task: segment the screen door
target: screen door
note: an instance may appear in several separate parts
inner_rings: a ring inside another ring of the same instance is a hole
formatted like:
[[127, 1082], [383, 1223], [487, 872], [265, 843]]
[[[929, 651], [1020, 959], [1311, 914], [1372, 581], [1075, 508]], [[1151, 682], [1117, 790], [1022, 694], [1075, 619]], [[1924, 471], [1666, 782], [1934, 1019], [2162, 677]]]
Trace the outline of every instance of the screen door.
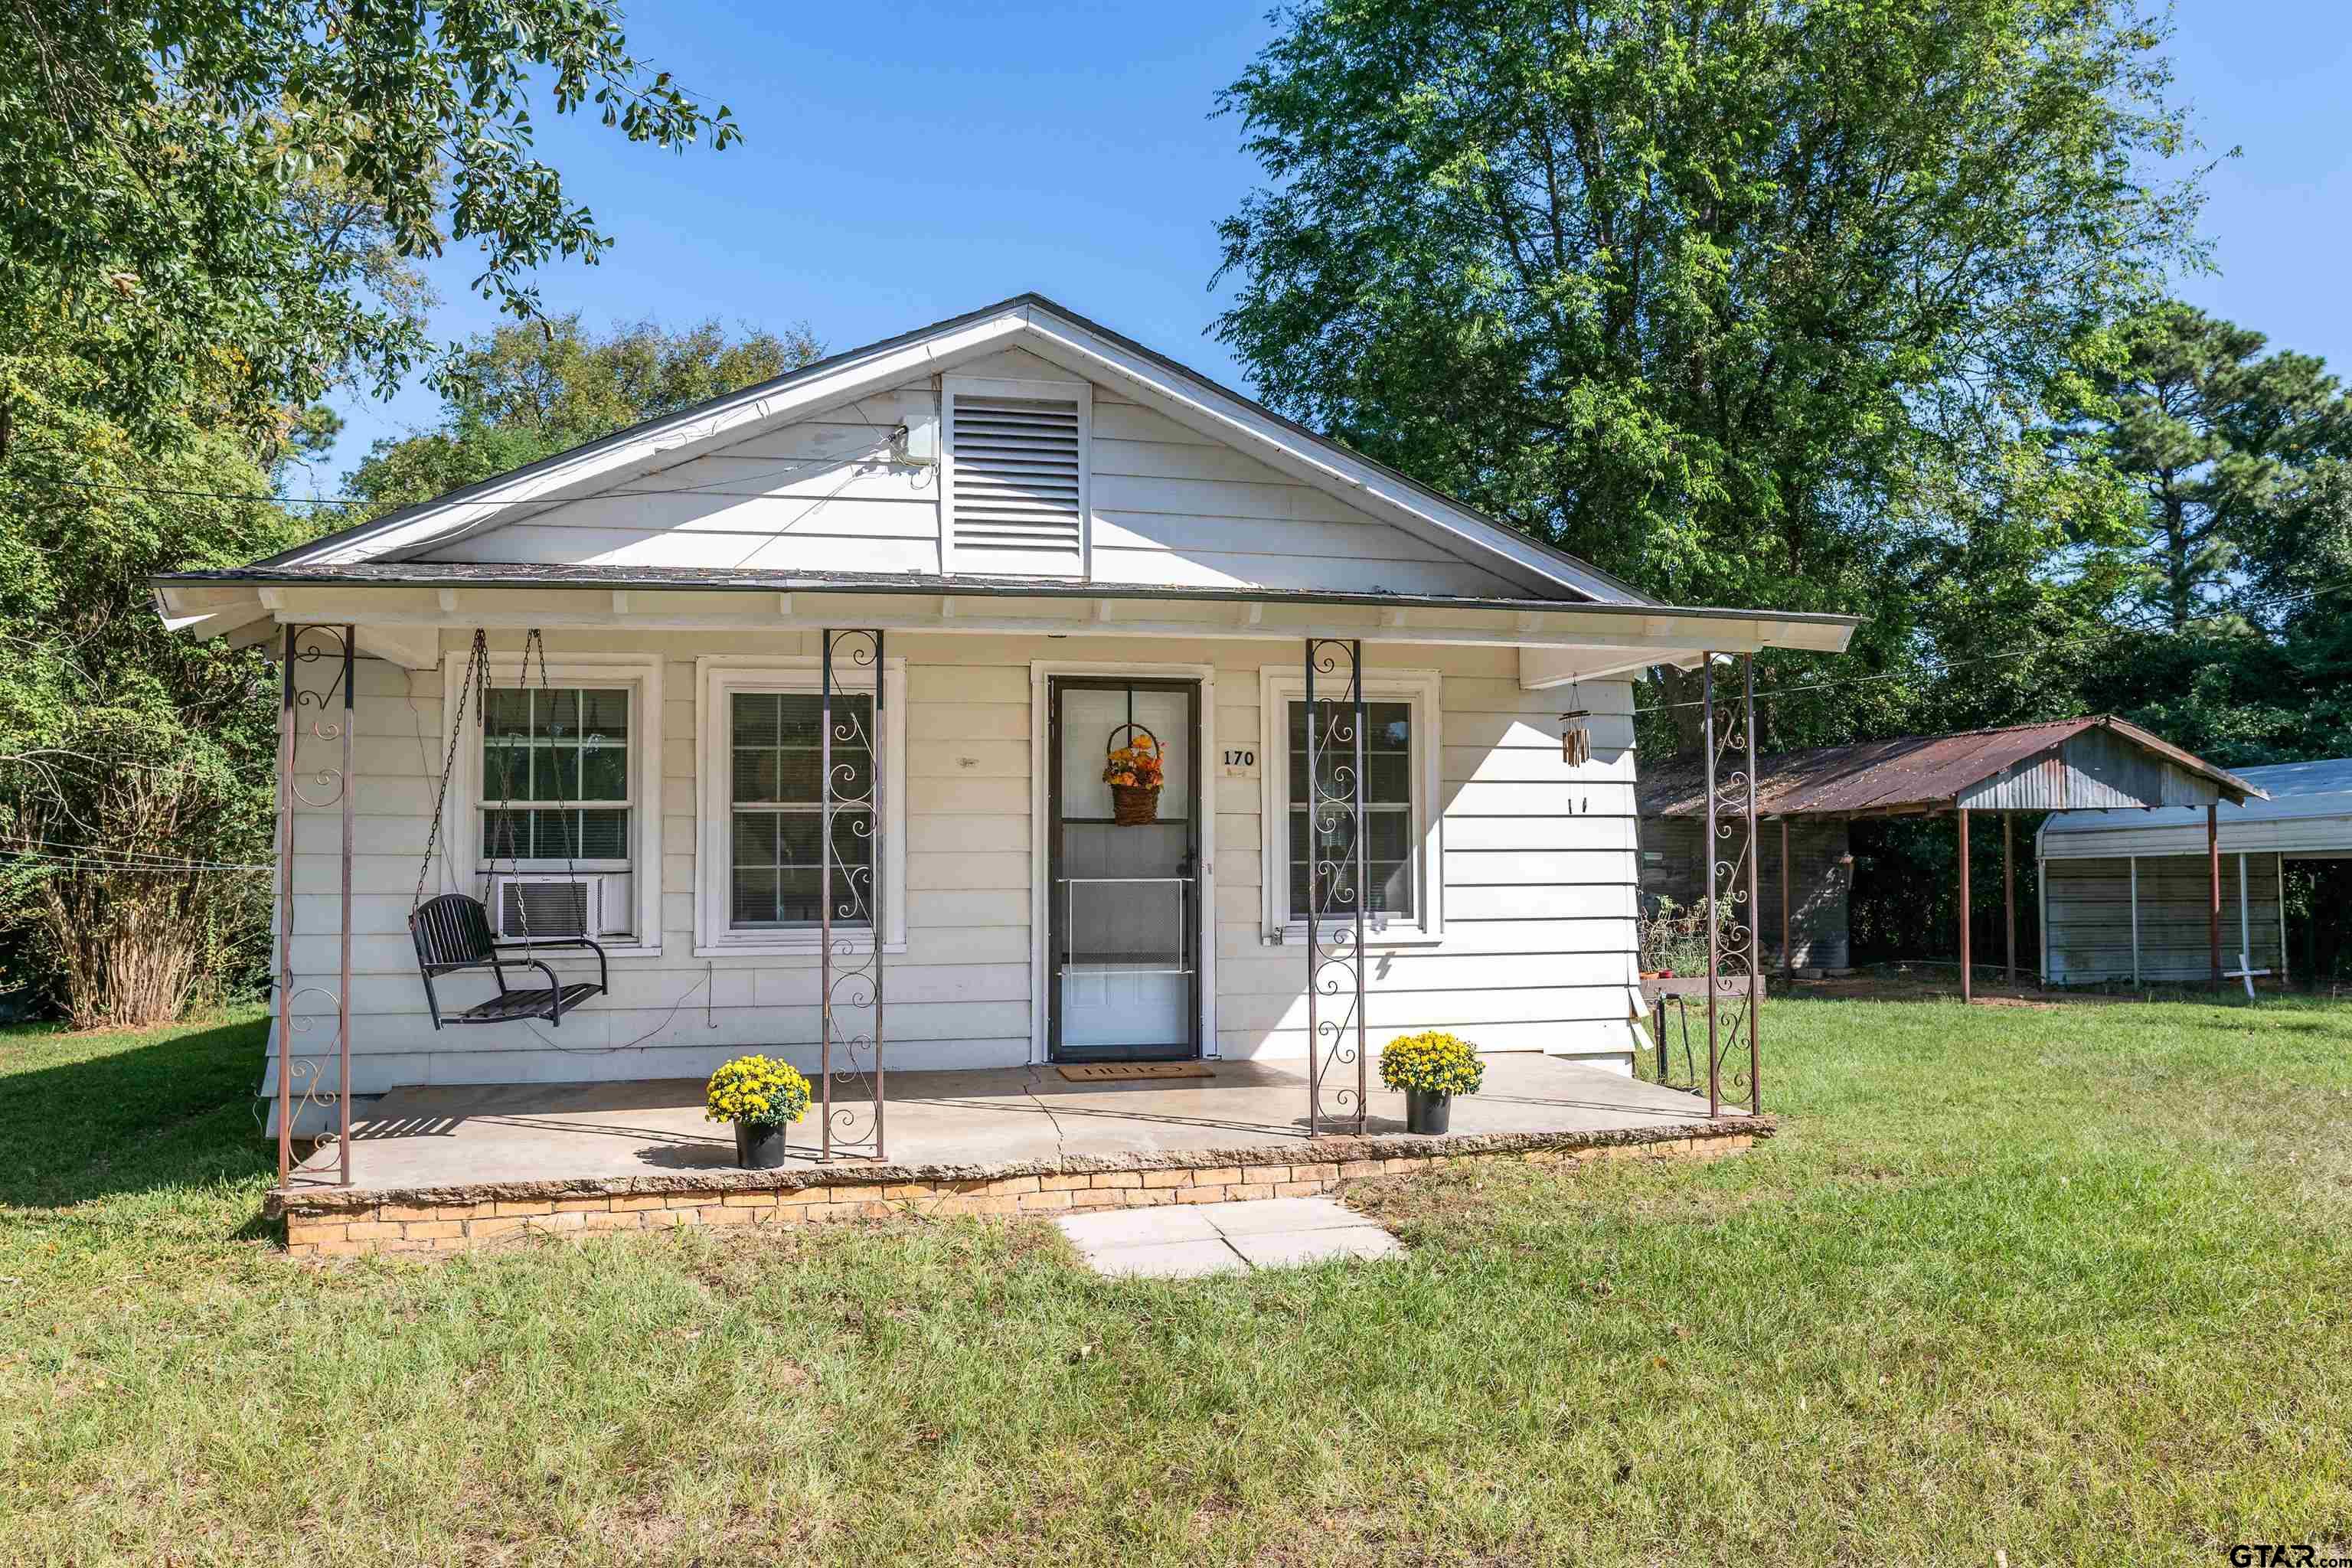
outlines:
[[[1049, 797], [1049, 1053], [1055, 1062], [1187, 1060], [1199, 1056], [1199, 686], [1196, 682], [1066, 677], [1052, 682]], [[1104, 771], [1111, 749], [1141, 742], [1158, 747], [1164, 780], [1149, 821], [1136, 821], [1133, 802], [1124, 822]]]

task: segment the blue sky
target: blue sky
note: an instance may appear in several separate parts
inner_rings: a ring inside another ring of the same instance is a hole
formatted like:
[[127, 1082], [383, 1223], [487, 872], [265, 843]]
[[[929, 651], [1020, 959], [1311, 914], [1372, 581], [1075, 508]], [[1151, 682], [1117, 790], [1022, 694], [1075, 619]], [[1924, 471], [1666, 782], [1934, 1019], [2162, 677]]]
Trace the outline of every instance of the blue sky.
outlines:
[[[1033, 288], [1223, 380], [1246, 384], [1222, 346], [1202, 335], [1220, 303], [1207, 287], [1218, 259], [1214, 226], [1254, 182], [1234, 120], [1210, 118], [1214, 98], [1271, 35], [1264, 0], [1195, 0], [1190, 7], [1055, 5], [779, 7], [668, 0], [635, 6], [629, 31], [638, 51], [738, 117], [747, 140], [721, 154], [700, 147], [676, 157], [626, 143], [590, 120], [540, 118], [541, 148], [618, 243], [594, 268], [560, 262], [538, 279], [551, 310], [583, 310], [593, 323], [652, 317], [674, 325], [704, 319], [776, 327], [805, 320], [830, 347], [847, 348]], [[2180, 0], [2172, 55], [2210, 153], [2244, 149], [2213, 174], [2207, 223], [2221, 273], [2181, 280], [2190, 301], [2352, 370], [2352, 305], [2338, 282], [2352, 237], [2352, 153], [2339, 90], [2352, 58], [2352, 8], [2310, 0]], [[415, 387], [389, 404], [344, 397], [347, 429], [336, 453], [294, 491], [331, 494], [372, 440], [431, 422], [436, 402]], [[467, 289], [475, 256], [457, 247], [428, 271], [443, 300], [433, 326], [443, 342], [487, 328], [497, 319]]]

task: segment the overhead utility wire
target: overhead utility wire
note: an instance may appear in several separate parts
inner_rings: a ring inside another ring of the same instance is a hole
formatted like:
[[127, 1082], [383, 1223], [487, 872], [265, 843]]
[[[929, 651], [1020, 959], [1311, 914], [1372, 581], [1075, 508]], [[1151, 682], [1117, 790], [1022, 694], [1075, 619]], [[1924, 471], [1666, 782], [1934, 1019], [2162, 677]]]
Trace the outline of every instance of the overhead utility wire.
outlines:
[[54, 851], [72, 858], [106, 858], [128, 864], [151, 864], [177, 867], [194, 866], [215, 868], [243, 869], [251, 868], [246, 863], [222, 862], [156, 851], [112, 849], [102, 846], [27, 838], [16, 842], [30, 848], [0, 848], [0, 854], [26, 855], [32, 850]]
[[[1773, 688], [1757, 694], [1759, 700], [1840, 687], [1946, 673], [1955, 669], [2029, 658], [2058, 648], [2082, 646], [2104, 639], [2084, 637], [1906, 670], [1840, 678], [1797, 686]], [[187, 499], [204, 499], [268, 503], [349, 506], [378, 504], [362, 498], [307, 498], [160, 487], [67, 479], [49, 481], [75, 487]], [[702, 485], [698, 487], [632, 489], [605, 496], [689, 496], [719, 499], [768, 499], [765, 491], [730, 491]], [[494, 507], [562, 506], [592, 497], [539, 497], [503, 501], [484, 499], [439, 502], [443, 505]], [[807, 468], [862, 461], [870, 452], [804, 460], [753, 478], [773, 478]], [[2318, 597], [2351, 585], [2348, 582], [2330, 584], [2304, 593], [2250, 602], [2254, 607], [2271, 607]], [[1636, 708], [1636, 715], [1704, 705], [1702, 699]], [[929, 467], [929, 463], [898, 459], [907, 467]]]
[[222, 872], [257, 873], [274, 870], [275, 867], [267, 865], [202, 862], [142, 862], [41, 855], [25, 851], [5, 851], [9, 860], [25, 865], [161, 873], [204, 874]]
[[[1754, 698], [1759, 702], [1783, 696], [1859, 684], [1937, 675], [1977, 665], [2020, 660], [2061, 648], [2084, 646], [2106, 640], [2101, 637], [2078, 637], [2048, 642], [2035, 647], [1980, 656], [1908, 669], [1832, 679], [1794, 686], [1779, 687], [1758, 690]], [[2273, 607], [2317, 598], [2352, 586], [2352, 578], [2296, 594], [2248, 602], [2255, 607]], [[1632, 710], [1637, 715], [1706, 705], [1704, 698], [1641, 707]]]
[[[74, 488], [180, 499], [197, 499], [259, 503], [333, 506], [370, 506], [386, 503], [363, 498], [282, 496], [258, 492], [240, 492], [63, 478], [43, 481]], [[805, 469], [866, 461], [897, 438], [892, 431], [881, 446], [853, 452], [796, 461], [755, 475], [698, 486], [635, 488], [606, 492], [595, 499], [646, 496], [710, 496], [724, 499], [764, 499], [768, 491], [730, 491], [716, 487], [730, 482], [740, 483], [782, 477]], [[509, 500], [481, 498], [436, 500], [424, 504], [488, 507], [571, 504], [586, 497], [528, 497]], [[898, 466], [926, 468], [931, 465], [926, 460], [897, 459]]]

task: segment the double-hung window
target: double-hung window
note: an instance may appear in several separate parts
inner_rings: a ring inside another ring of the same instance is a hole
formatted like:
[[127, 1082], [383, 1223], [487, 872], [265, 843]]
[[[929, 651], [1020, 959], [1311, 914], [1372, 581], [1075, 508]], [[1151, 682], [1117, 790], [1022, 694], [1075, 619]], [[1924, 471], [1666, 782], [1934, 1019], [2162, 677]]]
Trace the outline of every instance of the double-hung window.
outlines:
[[[1381, 922], [1413, 921], [1417, 909], [1412, 766], [1412, 705], [1408, 701], [1374, 700], [1365, 703], [1360, 856], [1350, 775], [1357, 763], [1350, 706], [1318, 702], [1312, 710], [1303, 698], [1287, 702], [1287, 847], [1289, 910], [1301, 920], [1311, 910], [1328, 918], [1353, 918], [1360, 879], [1369, 890], [1362, 902], [1367, 915]], [[1309, 724], [1317, 725], [1316, 750], [1310, 753]]]
[[478, 716], [465, 689], [464, 660], [446, 660], [445, 701], [467, 701], [466, 737], [444, 826], [451, 883], [486, 899], [500, 931], [513, 930], [516, 910], [562, 909], [567, 929], [577, 921], [618, 955], [659, 950], [660, 809], [658, 800], [661, 662], [650, 658], [587, 656], [523, 665], [511, 656], [495, 656]]
[[826, 724], [820, 674], [814, 661], [754, 661], [714, 657], [702, 660], [698, 767], [702, 794], [696, 948], [703, 954], [814, 952], [828, 924], [836, 942], [870, 943], [878, 911], [886, 945], [903, 942], [903, 667], [891, 660], [877, 716], [869, 670], [858, 671], [860, 689], [836, 689], [832, 697], [829, 746], [833, 800], [829, 884], [824, 878]]
[[[1266, 749], [1264, 793], [1265, 919], [1270, 941], [1303, 942], [1309, 918], [1351, 925], [1360, 900], [1371, 933], [1390, 942], [1435, 939], [1439, 933], [1440, 893], [1436, 834], [1438, 677], [1419, 672], [1378, 672], [1365, 677], [1360, 816], [1351, 775], [1358, 756], [1349, 702], [1319, 686], [1310, 708], [1300, 671], [1268, 668], [1261, 675]], [[1309, 726], [1314, 730], [1315, 769], [1310, 776]]]
[[873, 703], [870, 696], [835, 695], [828, 756], [837, 801], [831, 827], [830, 889], [819, 886], [825, 866], [823, 778], [828, 750], [821, 696], [807, 691], [731, 690], [727, 706], [730, 803], [727, 901], [731, 932], [803, 931], [818, 927], [829, 900], [831, 921], [844, 927], [870, 927], [873, 909]]
[[554, 865], [567, 861], [581, 869], [626, 870], [630, 861], [632, 797], [630, 760], [631, 692], [626, 687], [494, 688], [488, 692], [482, 732], [481, 849], [485, 861]]

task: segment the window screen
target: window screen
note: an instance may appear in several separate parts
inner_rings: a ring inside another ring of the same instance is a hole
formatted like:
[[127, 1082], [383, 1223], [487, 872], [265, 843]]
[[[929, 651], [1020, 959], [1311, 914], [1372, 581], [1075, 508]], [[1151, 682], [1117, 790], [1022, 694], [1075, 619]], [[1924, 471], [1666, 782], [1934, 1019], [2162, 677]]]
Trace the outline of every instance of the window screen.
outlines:
[[625, 688], [493, 689], [485, 706], [482, 778], [483, 855], [485, 861], [564, 860], [626, 865], [631, 854], [630, 691]]
[[[821, 701], [814, 693], [739, 691], [730, 694], [731, 811], [729, 925], [735, 930], [793, 929], [819, 923], [820, 835], [823, 831]], [[832, 921], [835, 925], [871, 925], [873, 817], [868, 806], [837, 808], [833, 832]], [[872, 698], [839, 695], [834, 699], [833, 791], [838, 800], [871, 802], [873, 795]]]
[[[1364, 912], [1409, 920], [1416, 917], [1412, 816], [1412, 711], [1409, 702], [1367, 701], [1363, 828], [1370, 891]], [[1307, 747], [1308, 704], [1294, 700], [1288, 710], [1288, 828], [1289, 910], [1291, 919], [1352, 917], [1358, 868], [1352, 814], [1344, 809], [1310, 811]], [[1347, 704], [1318, 703], [1314, 719], [1322, 725], [1320, 793], [1345, 796], [1351, 793], [1345, 771], [1354, 763], [1354, 739], [1348, 732], [1350, 711]], [[1318, 892], [1310, 897], [1310, 876], [1317, 856], [1326, 861]]]

